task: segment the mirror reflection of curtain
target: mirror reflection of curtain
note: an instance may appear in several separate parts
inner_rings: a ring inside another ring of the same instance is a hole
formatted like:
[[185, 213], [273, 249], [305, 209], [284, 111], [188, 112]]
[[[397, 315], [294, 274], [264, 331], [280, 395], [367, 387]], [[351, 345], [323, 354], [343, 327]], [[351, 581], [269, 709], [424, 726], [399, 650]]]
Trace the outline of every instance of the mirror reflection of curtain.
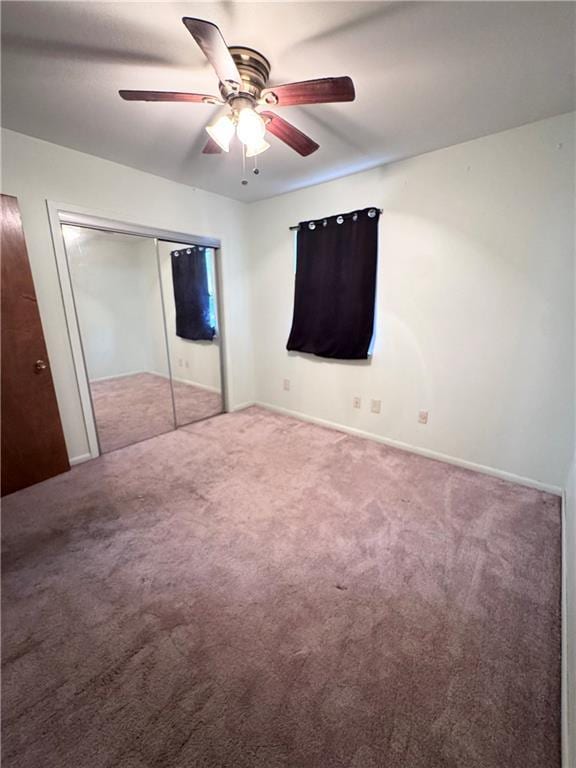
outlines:
[[172, 276], [175, 306], [176, 333], [178, 337], [192, 341], [212, 341], [216, 332], [212, 308], [212, 304], [208, 278], [207, 257], [208, 248], [193, 246], [188, 248], [171, 252]]

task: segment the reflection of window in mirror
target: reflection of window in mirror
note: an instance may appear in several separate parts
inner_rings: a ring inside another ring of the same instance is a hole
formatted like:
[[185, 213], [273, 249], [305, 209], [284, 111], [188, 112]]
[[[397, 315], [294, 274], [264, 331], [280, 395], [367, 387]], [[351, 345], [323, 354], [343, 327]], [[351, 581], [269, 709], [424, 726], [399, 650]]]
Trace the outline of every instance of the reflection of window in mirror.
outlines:
[[214, 250], [206, 248], [205, 252], [206, 268], [208, 285], [209, 299], [210, 323], [215, 330], [215, 339], [218, 335], [218, 329], [215, 297]]

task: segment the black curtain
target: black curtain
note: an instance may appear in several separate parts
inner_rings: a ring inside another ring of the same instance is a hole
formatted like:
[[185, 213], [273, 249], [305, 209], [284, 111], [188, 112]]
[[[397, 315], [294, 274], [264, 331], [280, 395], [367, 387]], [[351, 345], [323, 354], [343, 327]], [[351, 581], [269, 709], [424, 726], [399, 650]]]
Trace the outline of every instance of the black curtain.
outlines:
[[300, 223], [297, 238], [297, 258], [293, 322], [287, 345], [288, 350], [309, 353], [326, 358], [347, 359], [367, 359], [373, 331], [376, 282], [379, 209], [374, 207], [318, 220]]
[[206, 260], [206, 251], [204, 247], [195, 246], [171, 252], [172, 273], [176, 313], [176, 336], [186, 339], [197, 341], [212, 341], [216, 332], [211, 321], [210, 298]]

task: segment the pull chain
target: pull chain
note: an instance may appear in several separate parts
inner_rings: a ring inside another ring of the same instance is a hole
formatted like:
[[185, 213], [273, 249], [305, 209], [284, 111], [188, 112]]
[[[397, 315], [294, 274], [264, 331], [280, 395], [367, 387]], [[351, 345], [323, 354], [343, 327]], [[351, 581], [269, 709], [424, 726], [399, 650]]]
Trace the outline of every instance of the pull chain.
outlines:
[[248, 184], [248, 180], [246, 178], [246, 150], [245, 145], [241, 142], [242, 164], [242, 179], [241, 184], [245, 186]]

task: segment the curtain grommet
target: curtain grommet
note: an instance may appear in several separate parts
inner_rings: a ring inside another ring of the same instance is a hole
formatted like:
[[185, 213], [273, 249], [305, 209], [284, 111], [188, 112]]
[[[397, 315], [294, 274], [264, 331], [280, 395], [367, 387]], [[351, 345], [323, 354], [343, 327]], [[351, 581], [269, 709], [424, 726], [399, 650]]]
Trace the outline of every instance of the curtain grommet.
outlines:
[[314, 222], [310, 222], [308, 226], [310, 230], [314, 230], [316, 227], [316, 226]]
[[352, 217], [352, 219], [355, 223], [357, 221], [358, 217], [358, 213], [354, 213]]
[[191, 254], [191, 249], [187, 249], [186, 253], [189, 255]]
[[345, 221], [344, 220], [343, 216], [338, 216], [336, 220], [337, 222], [337, 224], [341, 224]]
[[368, 212], [369, 219], [370, 218], [374, 218], [376, 215], [376, 210], [374, 209], [370, 209]]
[[173, 255], [174, 255], [175, 258], [178, 258], [180, 254], [179, 255], [179, 251], [175, 251]]
[[323, 227], [326, 227], [328, 222], [327, 222], [326, 218], [324, 221], [323, 219]]

